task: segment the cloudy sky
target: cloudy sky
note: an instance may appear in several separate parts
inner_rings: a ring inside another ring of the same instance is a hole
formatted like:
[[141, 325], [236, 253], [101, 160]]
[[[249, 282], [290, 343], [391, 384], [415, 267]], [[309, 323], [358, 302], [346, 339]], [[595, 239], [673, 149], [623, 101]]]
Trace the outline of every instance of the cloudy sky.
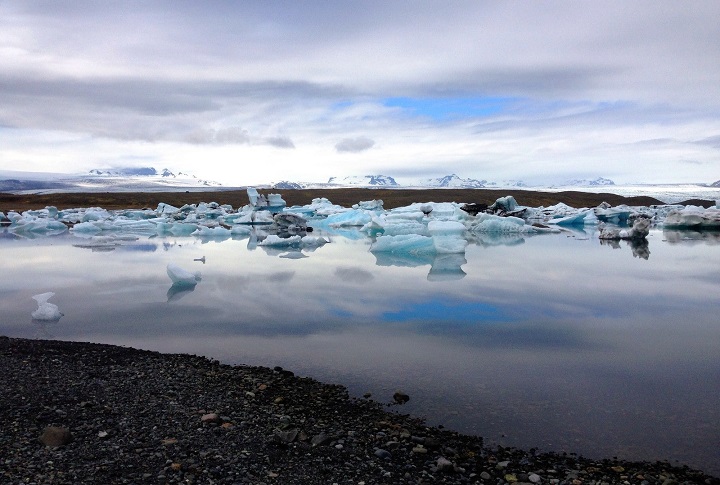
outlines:
[[533, 184], [602, 176], [619, 182], [711, 182], [720, 179], [720, 11], [719, 1], [436, 1], [129, 1], [116, 2], [7, 0], [0, 2], [0, 170], [83, 172], [95, 168], [146, 166], [184, 171], [232, 185], [287, 181], [325, 181], [331, 176], [387, 174], [401, 182], [456, 173], [462, 177], [495, 180], [521, 179]]

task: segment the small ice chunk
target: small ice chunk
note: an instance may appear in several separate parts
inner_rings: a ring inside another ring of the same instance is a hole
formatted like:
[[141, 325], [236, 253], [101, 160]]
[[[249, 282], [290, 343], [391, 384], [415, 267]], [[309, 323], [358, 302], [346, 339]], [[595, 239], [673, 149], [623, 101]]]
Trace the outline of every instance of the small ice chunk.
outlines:
[[383, 200], [377, 199], [376, 200], [366, 201], [362, 201], [352, 206], [353, 209], [358, 209], [374, 211], [383, 211]]
[[312, 236], [306, 235], [301, 238], [301, 242], [303, 247], [317, 247], [322, 246], [329, 242], [329, 240], [322, 236]]
[[292, 236], [288, 238], [282, 238], [276, 235], [268, 235], [264, 240], [258, 243], [259, 246], [264, 246], [285, 247], [289, 246], [298, 245], [301, 241], [301, 237], [298, 235]]
[[31, 296], [38, 303], [38, 308], [30, 314], [34, 320], [47, 321], [57, 321], [64, 315], [59, 310], [58, 306], [47, 301], [56, 294], [53, 291]]
[[162, 202], [160, 203], [159, 203], [157, 208], [156, 211], [158, 214], [165, 214], [169, 215], [179, 213], [180, 209], [169, 204], [167, 204]]
[[504, 197], [498, 198], [488, 209], [494, 212], [510, 212], [515, 211], [518, 207], [517, 203], [513, 196], [508, 195]]
[[167, 273], [174, 285], [183, 286], [195, 286], [201, 279], [200, 272], [191, 273], [174, 263], [168, 263], [167, 268]]
[[203, 238], [229, 238], [231, 235], [231, 230], [221, 226], [215, 227], [199, 226], [191, 235]]
[[102, 231], [102, 229], [95, 224], [91, 222], [82, 222], [77, 224], [76, 224], [71, 228], [72, 232], [76, 233], [87, 234], [94, 234]]
[[281, 194], [268, 194], [267, 199], [267, 204], [269, 207], [273, 207], [275, 208], [279, 207], [283, 207], [287, 204], [286, 203], [284, 199], [282, 199]]

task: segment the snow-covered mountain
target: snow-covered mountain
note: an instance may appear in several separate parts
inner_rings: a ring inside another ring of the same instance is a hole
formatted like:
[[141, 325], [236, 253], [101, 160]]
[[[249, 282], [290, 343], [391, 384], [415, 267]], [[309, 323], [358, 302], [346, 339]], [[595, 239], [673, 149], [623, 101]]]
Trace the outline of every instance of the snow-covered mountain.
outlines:
[[715, 182], [711, 184], [710, 183], [710, 187], [720, 187], [720, 180], [719, 180]]
[[607, 186], [615, 185], [615, 182], [609, 179], [600, 177], [593, 179], [574, 179], [566, 181], [557, 185], [562, 186], [587, 187]]
[[330, 177], [327, 184], [332, 185], [370, 187], [398, 187], [399, 185], [393, 177], [384, 175], [366, 175], [362, 176], [350, 176], [342, 178], [336, 177]]
[[469, 178], [464, 179], [455, 174], [452, 174], [441, 177], [428, 179], [421, 182], [420, 186], [436, 188], [483, 188], [487, 182], [486, 180], [481, 181]]
[[214, 181], [201, 179], [193, 175], [181, 172], [176, 173], [166, 168], [159, 171], [152, 167], [120, 167], [122, 168], [93, 169], [84, 174], [71, 174], [49, 173], [37, 174], [21, 172], [14, 172], [4, 171], [0, 172], [0, 191], [19, 193], [83, 192], [102, 191], [116, 192], [127, 191], [167, 191], [193, 189], [221, 188], [222, 184]]
[[143, 185], [149, 185], [169, 188], [198, 187], [210, 188], [223, 186], [219, 182], [201, 179], [193, 175], [182, 172], [174, 172], [167, 168], [158, 171], [153, 167], [122, 167], [107, 169], [91, 169], [86, 176], [81, 178], [80, 183], [91, 185], [104, 185], [117, 188], [128, 186], [133, 189], [141, 190]]

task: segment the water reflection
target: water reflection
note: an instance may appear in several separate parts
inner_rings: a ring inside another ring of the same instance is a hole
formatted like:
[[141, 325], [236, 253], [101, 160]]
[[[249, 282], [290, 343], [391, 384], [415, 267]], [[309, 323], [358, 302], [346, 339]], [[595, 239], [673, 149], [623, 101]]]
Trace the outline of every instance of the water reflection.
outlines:
[[[356, 396], [368, 391], [379, 397], [402, 388], [412, 396], [406, 410], [460, 430], [483, 434], [489, 443], [572, 451], [599, 457], [616, 455], [632, 459], [676, 459], [710, 470], [720, 461], [715, 443], [720, 442], [720, 326], [717, 321], [720, 301], [707, 296], [717, 293], [720, 247], [682, 234], [673, 239], [665, 232], [651, 232], [652, 258], [628, 257], [645, 250], [621, 241], [612, 252], [589, 233], [575, 232], [518, 239], [492, 238], [471, 245], [460, 255], [370, 253], [365, 237], [350, 240], [331, 232], [325, 234], [334, 240], [321, 248], [271, 248], [247, 250], [253, 234], [218, 242], [186, 237], [148, 238], [121, 242], [113, 252], [100, 253], [73, 246], [78, 238], [61, 236], [40, 240], [0, 237], [0, 274], [14, 276], [0, 280], [0, 334], [112, 343], [162, 351], [202, 354], [233, 363], [280, 365], [304, 375], [346, 384]], [[67, 313], [58, 323], [26, 323], [34, 305], [30, 296], [62, 288], [52, 301]], [[169, 287], [166, 266], [171, 262], [193, 271], [202, 265], [202, 282], [191, 288]], [[159, 248], [155, 251], [125, 249], [133, 245]]]
[[633, 257], [641, 259], [648, 260], [650, 255], [649, 242], [645, 239], [618, 240], [608, 239], [600, 239], [600, 245], [609, 247], [613, 249], [620, 249], [622, 243], [631, 250]]

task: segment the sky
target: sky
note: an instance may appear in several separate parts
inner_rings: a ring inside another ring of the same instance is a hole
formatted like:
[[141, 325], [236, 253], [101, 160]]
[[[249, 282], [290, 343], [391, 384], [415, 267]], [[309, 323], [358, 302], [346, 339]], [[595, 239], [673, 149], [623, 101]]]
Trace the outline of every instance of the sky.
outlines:
[[0, 0], [0, 170], [83, 173], [95, 168], [146, 167], [183, 171], [228, 185], [249, 185], [282, 181], [325, 182], [330, 177], [383, 174], [405, 183], [451, 174], [488, 181], [520, 180], [536, 184], [605, 177], [620, 183], [712, 183], [720, 177], [720, 1], [705, 1], [425, 1], [120, 1], [116, 2]]

